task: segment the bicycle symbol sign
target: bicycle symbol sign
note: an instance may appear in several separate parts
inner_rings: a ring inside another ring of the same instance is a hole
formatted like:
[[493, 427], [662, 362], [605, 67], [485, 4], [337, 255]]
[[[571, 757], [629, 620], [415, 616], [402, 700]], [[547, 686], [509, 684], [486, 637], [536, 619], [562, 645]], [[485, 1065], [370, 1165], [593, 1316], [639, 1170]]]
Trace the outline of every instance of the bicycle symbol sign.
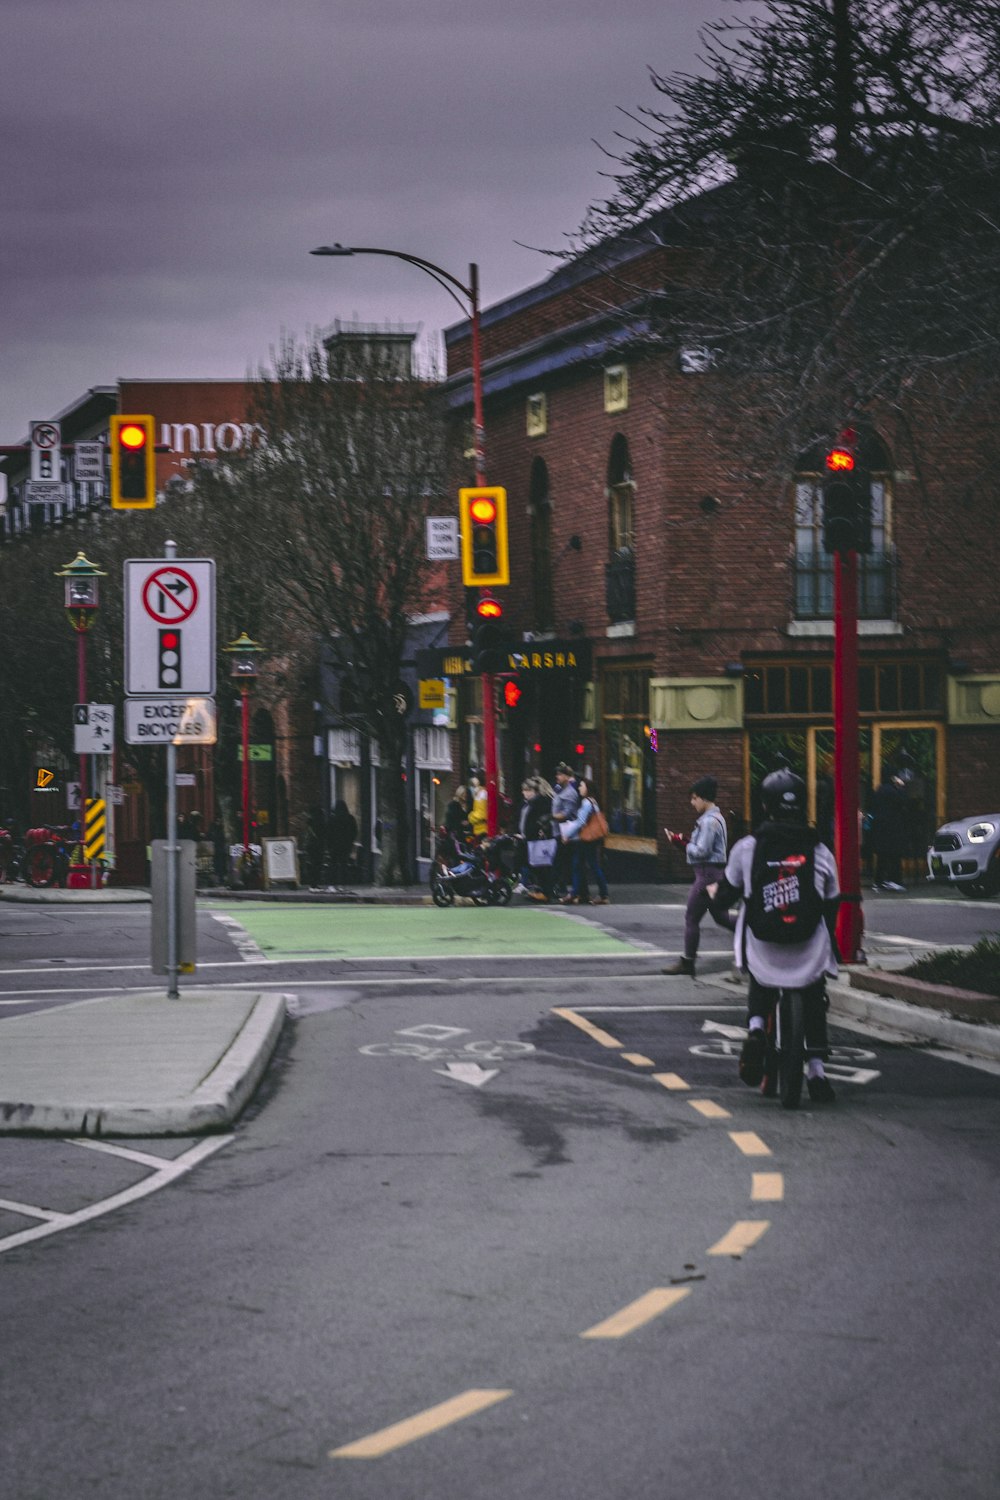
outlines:
[[142, 591], [142, 604], [147, 614], [158, 624], [177, 625], [188, 619], [195, 611], [198, 601], [198, 588], [190, 574], [175, 566], [167, 566], [156, 571], [148, 577]]

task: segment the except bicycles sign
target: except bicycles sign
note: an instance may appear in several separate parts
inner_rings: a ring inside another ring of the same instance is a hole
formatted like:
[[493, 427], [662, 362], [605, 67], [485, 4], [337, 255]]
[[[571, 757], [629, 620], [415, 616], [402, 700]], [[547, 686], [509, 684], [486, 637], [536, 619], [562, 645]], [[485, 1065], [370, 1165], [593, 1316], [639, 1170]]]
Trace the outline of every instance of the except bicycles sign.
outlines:
[[125, 689], [128, 696], [212, 697], [215, 690], [215, 563], [209, 559], [160, 559], [128, 559], [124, 565], [125, 620]]

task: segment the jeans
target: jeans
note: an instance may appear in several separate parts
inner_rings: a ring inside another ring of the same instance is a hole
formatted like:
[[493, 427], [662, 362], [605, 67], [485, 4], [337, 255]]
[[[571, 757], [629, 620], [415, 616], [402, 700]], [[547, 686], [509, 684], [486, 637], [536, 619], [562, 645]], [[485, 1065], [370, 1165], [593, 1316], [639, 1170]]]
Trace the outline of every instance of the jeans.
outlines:
[[[692, 961], [696, 958], [700, 940], [700, 924], [709, 906], [708, 885], [718, 882], [724, 873], [724, 865], [707, 865], [694, 866], [694, 880], [689, 893], [685, 914], [684, 957]], [[735, 924], [727, 922], [718, 922], [731, 927]]]
[[583, 841], [577, 838], [571, 842], [572, 858], [572, 895], [579, 898], [587, 888], [587, 870], [592, 874], [602, 898], [608, 898], [608, 887], [601, 864], [601, 840]]

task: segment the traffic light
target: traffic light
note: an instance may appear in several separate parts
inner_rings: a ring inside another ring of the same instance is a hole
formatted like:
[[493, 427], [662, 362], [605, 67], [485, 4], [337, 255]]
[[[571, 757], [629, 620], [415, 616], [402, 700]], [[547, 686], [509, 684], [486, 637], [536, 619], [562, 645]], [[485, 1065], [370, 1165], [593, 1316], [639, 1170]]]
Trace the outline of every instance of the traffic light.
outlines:
[[503, 621], [503, 609], [497, 600], [487, 597], [479, 600], [476, 608], [478, 621], [473, 630], [472, 644], [474, 672], [478, 674], [499, 672], [507, 668], [507, 658], [511, 643], [510, 634]]
[[859, 456], [855, 431], [849, 428], [840, 434], [838, 442], [825, 452], [822, 486], [824, 548], [829, 552], [854, 551], [865, 554], [871, 551], [871, 475]]
[[517, 708], [523, 694], [523, 690], [515, 680], [510, 679], [504, 682], [503, 691], [503, 696], [505, 707], [509, 709]]
[[510, 584], [509, 568], [506, 490], [501, 487], [461, 489], [459, 493], [463, 580], [466, 586], [489, 586]]
[[165, 628], [158, 631], [158, 687], [180, 689], [181, 677], [181, 632], [175, 628]]
[[110, 462], [111, 506], [117, 509], [154, 508], [156, 503], [154, 433], [154, 419], [151, 415], [131, 416], [112, 415], [110, 419]]

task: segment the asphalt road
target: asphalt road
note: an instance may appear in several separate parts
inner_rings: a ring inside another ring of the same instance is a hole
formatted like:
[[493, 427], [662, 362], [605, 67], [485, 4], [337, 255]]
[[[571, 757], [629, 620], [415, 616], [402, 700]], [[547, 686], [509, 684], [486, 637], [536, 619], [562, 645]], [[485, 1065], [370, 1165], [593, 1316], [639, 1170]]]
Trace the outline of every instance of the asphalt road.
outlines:
[[[254, 960], [241, 956], [236, 931], [203, 914], [201, 957], [298, 992], [296, 1011], [264, 1087], [229, 1141], [163, 1190], [104, 1219], [0, 1255], [5, 1358], [0, 1363], [4, 1490], [21, 1500], [92, 1494], [100, 1500], [253, 1499], [491, 1500], [569, 1495], [575, 1500], [836, 1493], [857, 1500], [994, 1500], [1000, 1464], [995, 1408], [1000, 1322], [995, 1293], [1000, 1075], [881, 1038], [835, 1029], [838, 1104], [789, 1114], [739, 1085], [734, 1072], [741, 997], [725, 981], [726, 935], [705, 929], [711, 983], [660, 979], [652, 949], [579, 959], [527, 955], [504, 967], [470, 958]], [[46, 954], [31, 951], [44, 922], [28, 908], [0, 910], [0, 1045], [3, 1014], [139, 982], [148, 922], [141, 909], [44, 913]], [[62, 1210], [129, 1183], [140, 1162], [68, 1142], [0, 1138], [0, 1198]], [[983, 907], [879, 900], [884, 935], [909, 923], [926, 939], [940, 918], [953, 942], [1000, 926]], [[682, 911], [616, 905], [593, 914], [633, 940], [676, 952]], [[180, 1157], [191, 1142], [140, 1143], [142, 1152]]]

